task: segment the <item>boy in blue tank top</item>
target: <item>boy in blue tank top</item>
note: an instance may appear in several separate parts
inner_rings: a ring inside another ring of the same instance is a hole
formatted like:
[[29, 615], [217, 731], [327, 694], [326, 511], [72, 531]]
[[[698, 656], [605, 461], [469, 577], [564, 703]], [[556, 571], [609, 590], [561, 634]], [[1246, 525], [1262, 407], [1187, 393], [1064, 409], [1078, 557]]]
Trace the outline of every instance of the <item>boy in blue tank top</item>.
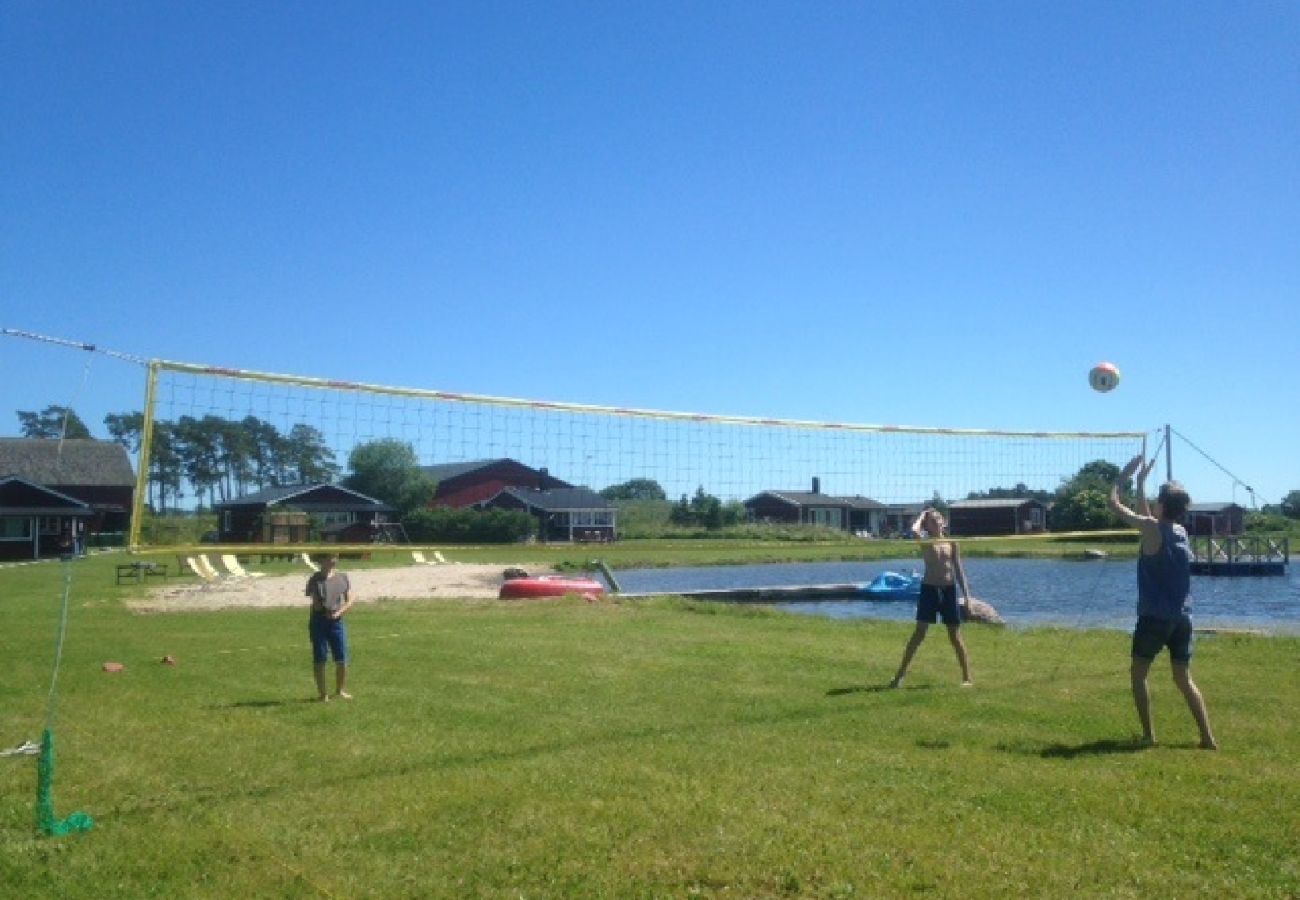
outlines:
[[[1110, 491], [1109, 506], [1123, 521], [1141, 532], [1137, 574], [1138, 588], [1137, 621], [1132, 638], [1131, 687], [1145, 743], [1155, 744], [1147, 679], [1151, 665], [1162, 648], [1169, 648], [1173, 678], [1198, 726], [1201, 749], [1217, 749], [1203, 697], [1189, 674], [1192, 649], [1192, 625], [1190, 615], [1190, 549], [1187, 533], [1179, 523], [1190, 504], [1190, 496], [1178, 482], [1170, 481], [1160, 487], [1153, 516], [1145, 495], [1145, 480], [1156, 460], [1144, 464], [1140, 453], [1125, 466]], [[1119, 498], [1121, 485], [1137, 472], [1135, 487], [1140, 513], [1129, 509]]]

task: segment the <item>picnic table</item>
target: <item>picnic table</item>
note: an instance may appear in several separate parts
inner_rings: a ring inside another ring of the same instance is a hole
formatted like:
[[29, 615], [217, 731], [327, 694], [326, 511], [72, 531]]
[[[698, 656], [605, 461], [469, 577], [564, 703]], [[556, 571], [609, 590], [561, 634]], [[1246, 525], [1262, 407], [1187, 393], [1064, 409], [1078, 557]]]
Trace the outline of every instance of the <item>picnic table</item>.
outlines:
[[116, 583], [120, 585], [126, 583], [139, 583], [144, 582], [151, 578], [160, 578], [165, 581], [167, 577], [167, 568], [165, 564], [150, 562], [131, 562], [116, 565]]

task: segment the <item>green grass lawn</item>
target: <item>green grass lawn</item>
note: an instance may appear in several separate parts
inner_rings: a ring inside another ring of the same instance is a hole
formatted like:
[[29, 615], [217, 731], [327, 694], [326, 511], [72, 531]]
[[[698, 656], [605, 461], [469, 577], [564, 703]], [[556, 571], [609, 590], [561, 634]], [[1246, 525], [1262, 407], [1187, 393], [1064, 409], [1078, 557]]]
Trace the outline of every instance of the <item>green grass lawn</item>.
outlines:
[[[46, 838], [34, 831], [35, 757], [0, 758], [0, 895], [19, 897], [759, 897], [1042, 896], [1292, 897], [1300, 893], [1299, 639], [1224, 635], [1201, 638], [1194, 667], [1223, 749], [1196, 751], [1196, 730], [1160, 660], [1152, 690], [1161, 746], [1138, 750], [1127, 682], [1126, 634], [967, 628], [977, 685], [962, 690], [951, 650], [940, 633], [922, 647], [905, 690], [885, 690], [909, 630], [903, 623], [834, 621], [749, 607], [671, 601], [395, 601], [357, 607], [351, 617], [354, 701], [313, 703], [304, 609], [136, 615], [120, 602], [138, 587], [115, 586], [108, 556], [72, 563], [71, 619], [58, 688], [56, 810], [94, 816], [92, 832]], [[44, 721], [65, 566], [54, 563], [1, 570], [0, 750], [39, 736]], [[100, 671], [107, 659], [127, 665], [120, 675]]]

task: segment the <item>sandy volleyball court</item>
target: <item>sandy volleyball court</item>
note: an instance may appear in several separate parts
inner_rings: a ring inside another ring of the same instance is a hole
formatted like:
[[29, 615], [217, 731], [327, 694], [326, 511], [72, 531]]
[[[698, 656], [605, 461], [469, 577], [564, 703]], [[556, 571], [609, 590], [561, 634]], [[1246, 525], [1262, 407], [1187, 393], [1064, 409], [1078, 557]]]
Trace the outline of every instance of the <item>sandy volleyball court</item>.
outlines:
[[[387, 599], [465, 598], [470, 599], [495, 598], [503, 581], [504, 565], [453, 563], [445, 566], [408, 565], [399, 567], [351, 570], [341, 567], [350, 577], [356, 602], [363, 603]], [[142, 612], [168, 612], [232, 608], [307, 607], [304, 591], [310, 572], [305, 569], [301, 574], [226, 579], [216, 583], [206, 583], [195, 579], [185, 582], [174, 581], [151, 590], [146, 596], [126, 602], [129, 608]], [[520, 564], [529, 574], [548, 574], [552, 570], [544, 565]]]

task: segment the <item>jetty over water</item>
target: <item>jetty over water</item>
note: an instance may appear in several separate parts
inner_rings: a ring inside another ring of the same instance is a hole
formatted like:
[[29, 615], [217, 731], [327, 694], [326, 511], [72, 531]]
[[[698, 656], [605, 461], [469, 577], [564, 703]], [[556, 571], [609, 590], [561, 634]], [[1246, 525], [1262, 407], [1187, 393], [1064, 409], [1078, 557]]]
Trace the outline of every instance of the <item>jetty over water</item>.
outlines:
[[[832, 600], [872, 600], [872, 596], [864, 592], [865, 584], [829, 584], [794, 586], [780, 586], [659, 591], [624, 593], [619, 596], [628, 599], [644, 599], [662, 596], [677, 596], [690, 599], [743, 602], [778, 603]], [[916, 598], [908, 598], [911, 602]]]
[[1289, 560], [1289, 537], [1248, 535], [1244, 536], [1192, 536], [1190, 540], [1193, 557], [1190, 571], [1196, 575], [1227, 576], [1262, 576], [1285, 575]]

